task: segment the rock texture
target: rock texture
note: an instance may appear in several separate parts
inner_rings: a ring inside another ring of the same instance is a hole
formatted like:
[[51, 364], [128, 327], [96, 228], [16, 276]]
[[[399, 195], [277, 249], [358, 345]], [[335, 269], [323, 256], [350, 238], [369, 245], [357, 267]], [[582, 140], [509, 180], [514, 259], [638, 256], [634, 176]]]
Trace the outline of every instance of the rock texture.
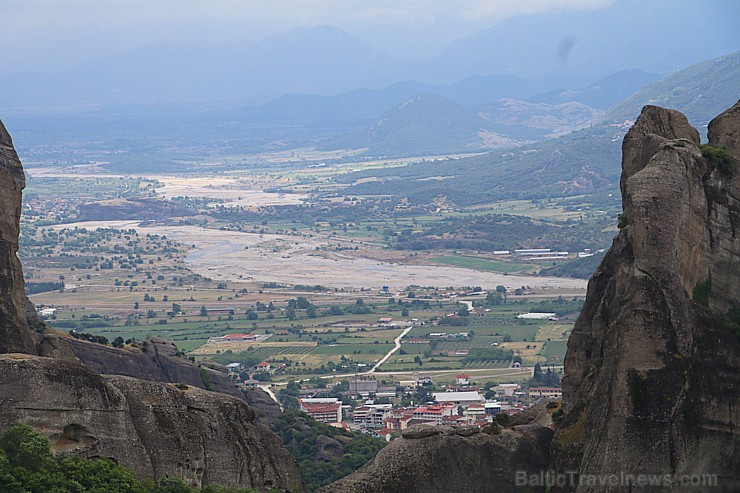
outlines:
[[75, 355], [85, 366], [99, 374], [129, 376], [150, 381], [173, 383], [181, 383], [230, 395], [244, 400], [243, 395], [225, 373], [203, 366], [199, 367], [183, 356], [172, 342], [160, 338], [152, 337], [140, 343], [139, 347], [119, 349], [72, 338], [65, 338]]
[[[698, 134], [681, 113], [648, 105], [624, 139], [622, 189], [624, 211], [618, 236], [589, 283], [585, 304], [568, 342], [563, 383], [563, 415], [554, 437], [546, 419], [536, 416], [516, 416], [531, 422], [493, 437], [483, 433], [464, 438], [445, 429], [416, 428], [382, 450], [375, 459], [355, 473], [325, 488], [323, 492], [510, 491], [644, 492], [667, 491], [740, 491], [740, 342], [722, 315], [740, 302], [740, 103], [711, 121], [708, 132], [710, 146], [728, 150], [734, 157], [734, 174], [703, 155]], [[514, 487], [516, 470], [548, 471], [566, 480], [548, 487]], [[620, 483], [622, 477], [640, 474], [659, 475], [662, 483], [643, 486]], [[717, 482], [701, 487], [676, 484], [683, 478]]]
[[[698, 133], [679, 112], [647, 106], [624, 140], [622, 188], [624, 225], [610, 250], [589, 283], [586, 301], [568, 342], [563, 383], [564, 420], [554, 442], [552, 466], [556, 472], [579, 471], [581, 475], [628, 474], [690, 475], [717, 474], [720, 486], [712, 491], [740, 491], [740, 347], [737, 339], [719, 319], [733, 303], [740, 303], [740, 169], [729, 177], [701, 155]], [[726, 148], [739, 159], [740, 103], [710, 123], [709, 144]], [[581, 485], [562, 489], [566, 491], [623, 491], [623, 486]], [[708, 308], [693, 299], [697, 285], [709, 288]], [[663, 484], [629, 491], [677, 491], [677, 487]]]
[[30, 326], [27, 314], [27, 303], [21, 266], [17, 256], [21, 205], [21, 194], [25, 184], [25, 176], [18, 156], [13, 146], [11, 138], [4, 125], [0, 121], [0, 353], [11, 352], [36, 353], [34, 336]]
[[279, 405], [269, 394], [260, 388], [248, 388], [242, 391], [242, 392], [248, 404], [255, 412], [258, 418], [262, 420], [269, 426], [276, 422], [282, 413]]
[[[530, 427], [524, 426], [515, 431], [507, 430], [496, 436], [482, 433], [463, 436], [446, 427], [430, 427], [438, 430], [424, 428], [407, 435], [421, 438], [399, 438], [381, 450], [375, 458], [353, 474], [321, 489], [320, 493], [416, 493], [464, 491], [474, 493], [523, 491], [516, 483], [516, 471], [529, 471], [533, 473], [547, 469], [549, 457], [549, 445], [554, 432], [547, 427], [537, 426]], [[544, 491], [544, 488], [531, 488], [530, 491]]]
[[[282, 445], [281, 440], [260, 422], [228, 379], [218, 370], [198, 367], [180, 355], [172, 344], [158, 339], [147, 340], [146, 351], [116, 349], [63, 337], [45, 330], [25, 295], [22, 271], [17, 257], [21, 195], [24, 184], [24, 173], [7, 131], [0, 122], [0, 431], [17, 422], [26, 423], [48, 435], [55, 449], [90, 456], [111, 457], [143, 478], [181, 477], [196, 486], [217, 483], [232, 487], [275, 488], [291, 492], [304, 490], [297, 463]], [[195, 387], [211, 388], [212, 392]]]
[[256, 421], [254, 412], [242, 401], [223, 395], [184, 385], [168, 385], [122, 376], [100, 376], [78, 364], [29, 355], [12, 354], [0, 356], [0, 430], [20, 421], [26, 423], [50, 436], [55, 450], [72, 451], [89, 456], [111, 457], [141, 477], [179, 476], [197, 487], [214, 482], [233, 487], [275, 487], [290, 491], [301, 488], [300, 476], [292, 457], [283, 447], [278, 437]]

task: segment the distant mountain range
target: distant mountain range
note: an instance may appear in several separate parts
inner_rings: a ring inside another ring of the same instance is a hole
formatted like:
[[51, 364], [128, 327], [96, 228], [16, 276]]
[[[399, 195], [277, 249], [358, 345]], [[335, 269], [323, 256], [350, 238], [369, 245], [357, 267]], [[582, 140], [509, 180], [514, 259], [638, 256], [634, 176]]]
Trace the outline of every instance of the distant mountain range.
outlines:
[[509, 147], [516, 145], [516, 141], [494, 133], [491, 129], [493, 125], [475, 112], [451, 100], [439, 95], [426, 93], [416, 95], [403, 101], [386, 112], [366, 129], [356, 133], [321, 143], [321, 148], [367, 148], [370, 155], [401, 156], [417, 153], [430, 154], [449, 152], [470, 152], [488, 148]]
[[[458, 86], [460, 91], [443, 95], [466, 105], [491, 102], [501, 97], [522, 99], [546, 92], [530, 102], [561, 103], [560, 88], [579, 88], [618, 71], [637, 69], [666, 74], [693, 63], [738, 49], [740, 40], [732, 20], [740, 17], [740, 4], [725, 1], [721, 8], [708, 9], [704, 3], [693, 0], [658, 1], [620, 0], [605, 8], [584, 11], [552, 12], [513, 18], [450, 44], [437, 55], [423, 60], [397, 60], [351, 34], [331, 26], [301, 27], [269, 36], [258, 42], [185, 43], [166, 41], [156, 42], [122, 54], [98, 58], [55, 74], [18, 73], [0, 78], [0, 110], [31, 108], [89, 108], [104, 105], [168, 103], [208, 103], [213, 109], [225, 104], [260, 104], [290, 93], [333, 95], [369, 88], [377, 89], [412, 80], [424, 85], [441, 86], [468, 79], [468, 87]], [[508, 87], [508, 93], [482, 101], [469, 101], [466, 94], [477, 91], [477, 83], [489, 84], [485, 76], [514, 77], [497, 81], [502, 89]], [[575, 101], [603, 110], [614, 102], [607, 95], [618, 83], [601, 91], [586, 88]], [[522, 79], [530, 80], [519, 87], [510, 83]]]
[[734, 104], [740, 97], [740, 51], [732, 54], [703, 62], [681, 70], [672, 75], [645, 87], [626, 100], [611, 109], [604, 118], [608, 121], [635, 120], [643, 106], [647, 104], [656, 105], [677, 110], [685, 114], [692, 123], [700, 127], [704, 126], [715, 116]]
[[[611, 124], [634, 118], [645, 104], [656, 104], [686, 112], [693, 121], [701, 122], [705, 115], [720, 112], [714, 109], [731, 107], [740, 97], [740, 52], [691, 66], [644, 88], [614, 108], [603, 118], [598, 110], [574, 102], [557, 105], [537, 104], [505, 99], [475, 110], [468, 110], [485, 121], [463, 119], [457, 107], [455, 119], [447, 119], [444, 105], [426, 105], [424, 114], [427, 119], [461, 122], [455, 131], [465, 130], [466, 140], [451, 131], [417, 124], [408, 127], [435, 137], [437, 146], [444, 141], [444, 135], [456, 135], [457, 142], [470, 142], [470, 136], [475, 134], [475, 124], [513, 140], [517, 130], [535, 132], [538, 127], [550, 129], [580, 121], [590, 127], [563, 136], [504, 151], [495, 151], [471, 158], [426, 162], [393, 169], [372, 171], [374, 180], [368, 181], [369, 172], [352, 173], [336, 177], [340, 182], [354, 184], [347, 192], [355, 194], [390, 194], [407, 197], [415, 204], [431, 203], [442, 198], [451, 204], [466, 205], [486, 202], [493, 198], [535, 198], [596, 193], [610, 191], [616, 194], [620, 171], [619, 160], [621, 140], [627, 126]], [[403, 114], [416, 112], [412, 104], [395, 108], [394, 125], [403, 120]], [[416, 134], [414, 139], [406, 139], [412, 149], [415, 144], [424, 141], [425, 137]], [[376, 141], [370, 148], [376, 152], [380, 149]], [[386, 148], [397, 149], [395, 144]]]
[[561, 104], [571, 102], [577, 102], [597, 109], [606, 110], [619, 103], [646, 85], [661, 79], [657, 74], [649, 73], [636, 69], [622, 70], [580, 89], [561, 89], [531, 96], [526, 100], [536, 103]]
[[[365, 130], [339, 139], [330, 139], [320, 145], [325, 148], [367, 148], [372, 155], [430, 155], [443, 153], [508, 147], [559, 135], [604, 122], [617, 122], [635, 118], [644, 104], [655, 104], [680, 110], [698, 124], [732, 105], [740, 95], [740, 52], [689, 67], [650, 85], [630, 96], [642, 81], [652, 80], [655, 76], [639, 71], [620, 72], [580, 89], [541, 94], [524, 101], [508, 98], [501, 98], [487, 104], [473, 107], [464, 107], [438, 95], [427, 94], [410, 98], [385, 114]], [[601, 106], [618, 98], [621, 102], [607, 113], [587, 105], [580, 101], [598, 101]]]
[[[311, 146], [324, 150], [359, 149], [367, 156], [403, 157], [479, 152], [520, 146], [588, 127], [634, 119], [644, 104], [657, 104], [681, 110], [698, 126], [706, 117], [734, 104], [740, 94], [740, 52], [694, 65], [647, 86], [630, 96], [631, 91], [654, 76], [640, 71], [623, 71], [576, 89], [542, 92], [542, 81], [521, 79], [514, 76], [474, 76], [456, 83], [433, 86], [411, 80], [376, 89], [359, 89], [334, 96], [288, 94], [263, 104], [208, 111], [208, 104], [128, 105], [73, 112], [40, 110], [36, 113], [11, 113], [5, 118], [19, 140], [27, 145], [81, 142], [102, 142], [105, 149], [128, 149], [125, 153], [110, 156], [116, 169], [135, 170], [143, 160], [174, 171], [181, 160], [198, 161], [198, 149], [211, 149], [214, 144], [238, 154]], [[573, 175], [560, 192], [583, 181], [587, 190], [612, 185], [614, 176], [602, 168], [597, 174]], [[553, 162], [594, 167], [594, 163], [581, 162], [574, 151], [568, 151], [572, 157], [562, 161], [563, 152], [553, 154]], [[515, 170], [502, 169], [498, 176], [508, 176], [509, 183], [516, 183], [516, 175], [533, 171], [519, 165]], [[584, 101], [602, 106], [617, 98], [624, 100], [606, 113]], [[612, 140], [615, 131], [592, 132], [590, 138]], [[526, 177], [521, 183], [522, 190], [546, 186]], [[532, 154], [552, 144], [544, 143], [526, 147]], [[543, 164], [530, 156], [525, 161], [535, 168]], [[598, 152], [585, 153], [598, 160]], [[557, 176], [568, 176], [561, 170]]]

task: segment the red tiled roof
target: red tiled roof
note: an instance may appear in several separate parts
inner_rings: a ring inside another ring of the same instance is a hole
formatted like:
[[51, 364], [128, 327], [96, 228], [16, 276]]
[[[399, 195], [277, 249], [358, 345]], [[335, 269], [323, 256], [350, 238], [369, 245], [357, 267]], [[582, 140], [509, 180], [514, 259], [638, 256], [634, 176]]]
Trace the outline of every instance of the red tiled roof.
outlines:
[[320, 403], [308, 404], [302, 403], [301, 405], [304, 410], [310, 413], [321, 413], [336, 412], [340, 407], [342, 403], [336, 402], [338, 403]]

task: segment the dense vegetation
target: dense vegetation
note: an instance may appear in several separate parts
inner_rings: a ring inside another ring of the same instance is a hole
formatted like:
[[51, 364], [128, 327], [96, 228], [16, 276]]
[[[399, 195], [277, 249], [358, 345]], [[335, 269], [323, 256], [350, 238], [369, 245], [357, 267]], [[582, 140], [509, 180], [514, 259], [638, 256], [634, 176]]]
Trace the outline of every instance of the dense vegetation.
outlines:
[[703, 157], [706, 159], [710, 166], [711, 171], [717, 170], [725, 177], [730, 178], [734, 175], [737, 165], [736, 161], [727, 149], [716, 147], [706, 144], [698, 145]]
[[598, 221], [590, 222], [571, 220], [562, 222], [535, 220], [521, 216], [504, 214], [488, 215], [447, 218], [442, 225], [422, 232], [400, 235], [395, 246], [400, 249], [417, 250], [440, 249], [466, 249], [482, 251], [489, 251], [519, 248], [550, 248], [554, 250], [576, 251], [600, 245], [607, 245], [614, 233], [607, 228], [612, 222], [612, 218], [606, 217]]
[[530, 387], [536, 387], [540, 386], [549, 387], [561, 387], [561, 382], [559, 374], [548, 367], [544, 373], [540, 364], [536, 363], [533, 370], [533, 377], [530, 381]]
[[[293, 409], [287, 409], [271, 427], [282, 439], [288, 449], [298, 461], [306, 488], [310, 491], [314, 491], [355, 471], [374, 456], [385, 445], [385, 441], [360, 433], [353, 433], [318, 422], [301, 412]], [[329, 442], [334, 446], [332, 453], [324, 453], [321, 443]]]
[[25, 282], [25, 291], [27, 295], [60, 290], [64, 288], [64, 282], [57, 282], [50, 281], [46, 282]]
[[151, 480], [140, 481], [133, 472], [106, 458], [89, 459], [64, 453], [52, 454], [49, 440], [26, 425], [16, 424], [7, 429], [0, 439], [0, 490], [4, 493], [142, 493], [194, 493], [199, 490], [205, 493], [250, 493], [254, 491], [250, 489], [230, 489], [217, 486], [207, 486], [201, 490], [191, 488], [178, 478], [166, 478], [157, 483]]

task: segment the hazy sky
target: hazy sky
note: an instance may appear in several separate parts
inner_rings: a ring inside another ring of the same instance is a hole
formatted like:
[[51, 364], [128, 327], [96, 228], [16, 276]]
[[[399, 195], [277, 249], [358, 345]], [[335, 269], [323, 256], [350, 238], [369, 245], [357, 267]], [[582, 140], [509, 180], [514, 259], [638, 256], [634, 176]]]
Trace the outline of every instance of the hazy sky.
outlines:
[[617, 0], [0, 0], [2, 62], [0, 74], [23, 70], [56, 71], [92, 57], [128, 50], [156, 40], [165, 39], [189, 41], [217, 41], [225, 39], [258, 39], [272, 32], [289, 29], [297, 25], [331, 24], [368, 39], [374, 39], [376, 45], [387, 50], [394, 50], [396, 56], [429, 56], [452, 40], [469, 35], [509, 17], [555, 10], [585, 10], [603, 8]]

